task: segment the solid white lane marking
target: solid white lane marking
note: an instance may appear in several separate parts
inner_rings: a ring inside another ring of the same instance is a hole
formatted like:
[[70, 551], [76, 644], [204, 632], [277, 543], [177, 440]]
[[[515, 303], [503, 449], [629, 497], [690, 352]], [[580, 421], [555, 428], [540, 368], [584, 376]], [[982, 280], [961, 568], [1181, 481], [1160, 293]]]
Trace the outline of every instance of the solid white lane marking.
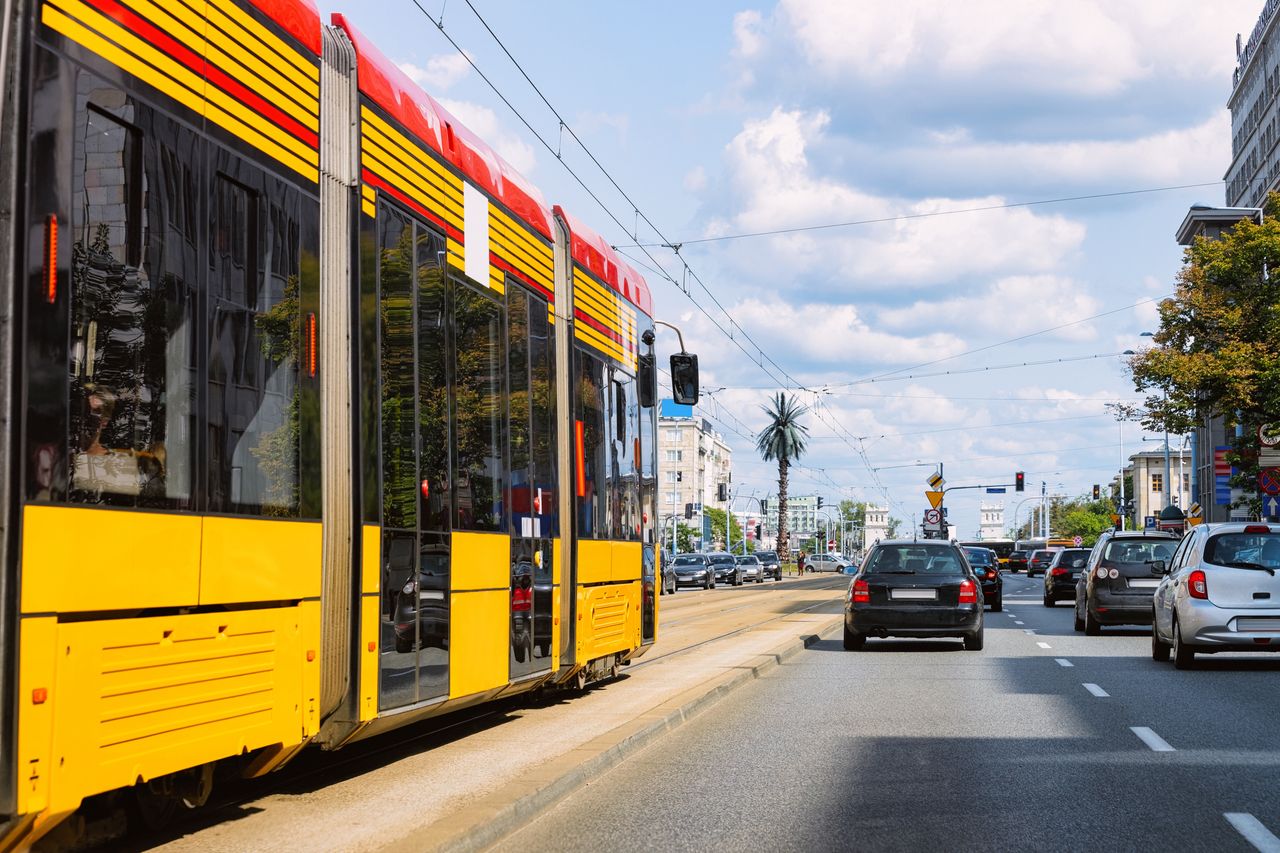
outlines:
[[1248, 813], [1223, 813], [1226, 820], [1251, 844], [1259, 851], [1263, 853], [1280, 853], [1280, 839], [1266, 828], [1256, 817]]
[[1171, 752], [1176, 750], [1170, 744], [1158, 735], [1149, 727], [1130, 727], [1131, 731], [1143, 741], [1152, 751], [1161, 752]]
[[1037, 646], [1044, 649], [1049, 649], [1052, 647], [1048, 643], [1042, 642], [1037, 642]]
[[1067, 659], [1061, 658], [1056, 658], [1055, 660], [1060, 666], [1069, 668], [1073, 667], [1073, 663]]
[[1098, 685], [1093, 683], [1083, 683], [1083, 687], [1096, 697], [1101, 698], [1106, 698], [1110, 695]]

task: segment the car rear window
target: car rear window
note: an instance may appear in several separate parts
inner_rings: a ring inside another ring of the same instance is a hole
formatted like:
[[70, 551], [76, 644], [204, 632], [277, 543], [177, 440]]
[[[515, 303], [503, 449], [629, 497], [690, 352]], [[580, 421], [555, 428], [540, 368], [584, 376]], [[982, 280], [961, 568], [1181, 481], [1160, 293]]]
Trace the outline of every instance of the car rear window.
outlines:
[[1171, 540], [1112, 539], [1107, 545], [1102, 559], [1109, 563], [1145, 564], [1153, 560], [1170, 560], [1179, 542]]
[[1061, 552], [1057, 565], [1062, 566], [1071, 567], [1074, 561], [1078, 559], [1087, 560], [1091, 553], [1091, 549], [1068, 549]]
[[1236, 532], [1220, 534], [1209, 538], [1205, 546], [1205, 562], [1222, 566], [1258, 569], [1280, 569], [1280, 533], [1257, 534]]
[[704, 562], [702, 557], [684, 555], [675, 557], [674, 566], [695, 565], [700, 565]]
[[871, 573], [890, 573], [895, 572], [941, 574], [964, 574], [964, 569], [956, 551], [952, 546], [940, 544], [915, 543], [908, 545], [889, 545], [878, 547], [868, 561], [866, 570]]
[[966, 555], [972, 565], [989, 566], [995, 561], [992, 553], [983, 549], [966, 549]]
[[774, 564], [778, 563], [777, 555], [772, 553], [765, 553], [767, 554], [757, 555], [757, 559], [763, 564]]

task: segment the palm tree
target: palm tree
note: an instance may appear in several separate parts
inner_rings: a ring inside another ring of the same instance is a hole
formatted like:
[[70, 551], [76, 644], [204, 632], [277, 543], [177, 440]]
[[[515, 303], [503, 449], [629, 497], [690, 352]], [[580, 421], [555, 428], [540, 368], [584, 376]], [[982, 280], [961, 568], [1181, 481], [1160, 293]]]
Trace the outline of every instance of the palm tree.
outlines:
[[788, 398], [785, 392], [778, 392], [771, 404], [761, 407], [771, 421], [756, 437], [758, 450], [764, 461], [777, 460], [779, 472], [778, 536], [776, 549], [780, 560], [785, 560], [789, 555], [787, 521], [788, 468], [804, 454], [808, 427], [798, 422], [799, 418], [807, 412], [807, 407], [800, 405], [794, 397]]

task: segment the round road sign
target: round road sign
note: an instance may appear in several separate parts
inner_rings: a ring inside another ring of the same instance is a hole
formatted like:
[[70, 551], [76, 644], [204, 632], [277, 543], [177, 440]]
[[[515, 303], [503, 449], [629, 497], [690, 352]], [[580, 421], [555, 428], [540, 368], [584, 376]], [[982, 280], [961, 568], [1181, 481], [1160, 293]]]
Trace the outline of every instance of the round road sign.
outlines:
[[1260, 491], [1267, 495], [1272, 496], [1280, 495], [1280, 468], [1271, 467], [1261, 469], [1258, 475], [1258, 483]]
[[1083, 542], [1083, 538], [1077, 534], [1073, 539], [1073, 544], [1077, 547], [1082, 546]]
[[1280, 446], [1280, 424], [1272, 423], [1263, 423], [1258, 428], [1258, 438], [1261, 446], [1270, 448]]
[[925, 511], [924, 518], [925, 523], [933, 525], [941, 523], [941, 512], [936, 509], [930, 509]]

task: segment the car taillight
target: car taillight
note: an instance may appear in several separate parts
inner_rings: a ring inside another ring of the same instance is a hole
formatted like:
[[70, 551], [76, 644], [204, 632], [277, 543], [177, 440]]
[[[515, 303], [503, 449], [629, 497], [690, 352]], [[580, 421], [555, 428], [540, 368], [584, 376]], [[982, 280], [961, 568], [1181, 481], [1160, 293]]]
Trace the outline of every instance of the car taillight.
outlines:
[[1266, 525], [1249, 525], [1244, 528], [1243, 532], [1247, 534], [1268, 534], [1271, 532], [1269, 527]]
[[854, 603], [870, 603], [869, 585], [865, 579], [858, 578], [851, 587], [850, 600]]
[[986, 577], [989, 579], [995, 579], [997, 576], [997, 572], [993, 570], [988, 570], [986, 573]]
[[1207, 600], [1207, 579], [1205, 573], [1201, 570], [1194, 570], [1188, 577], [1187, 585], [1189, 595], [1193, 598], [1198, 599]]
[[1096, 570], [1095, 575], [1097, 579], [1101, 580], [1107, 578], [1107, 568], [1104, 566], [1099, 566]]
[[1068, 574], [1068, 570], [1063, 567], [1057, 567], [1052, 569], [1050, 573], [1053, 576], [1063, 576]]
[[977, 592], [975, 584], [971, 581], [966, 579], [961, 582], [959, 592], [959, 603], [962, 604], [968, 603], [973, 604], [977, 602]]

